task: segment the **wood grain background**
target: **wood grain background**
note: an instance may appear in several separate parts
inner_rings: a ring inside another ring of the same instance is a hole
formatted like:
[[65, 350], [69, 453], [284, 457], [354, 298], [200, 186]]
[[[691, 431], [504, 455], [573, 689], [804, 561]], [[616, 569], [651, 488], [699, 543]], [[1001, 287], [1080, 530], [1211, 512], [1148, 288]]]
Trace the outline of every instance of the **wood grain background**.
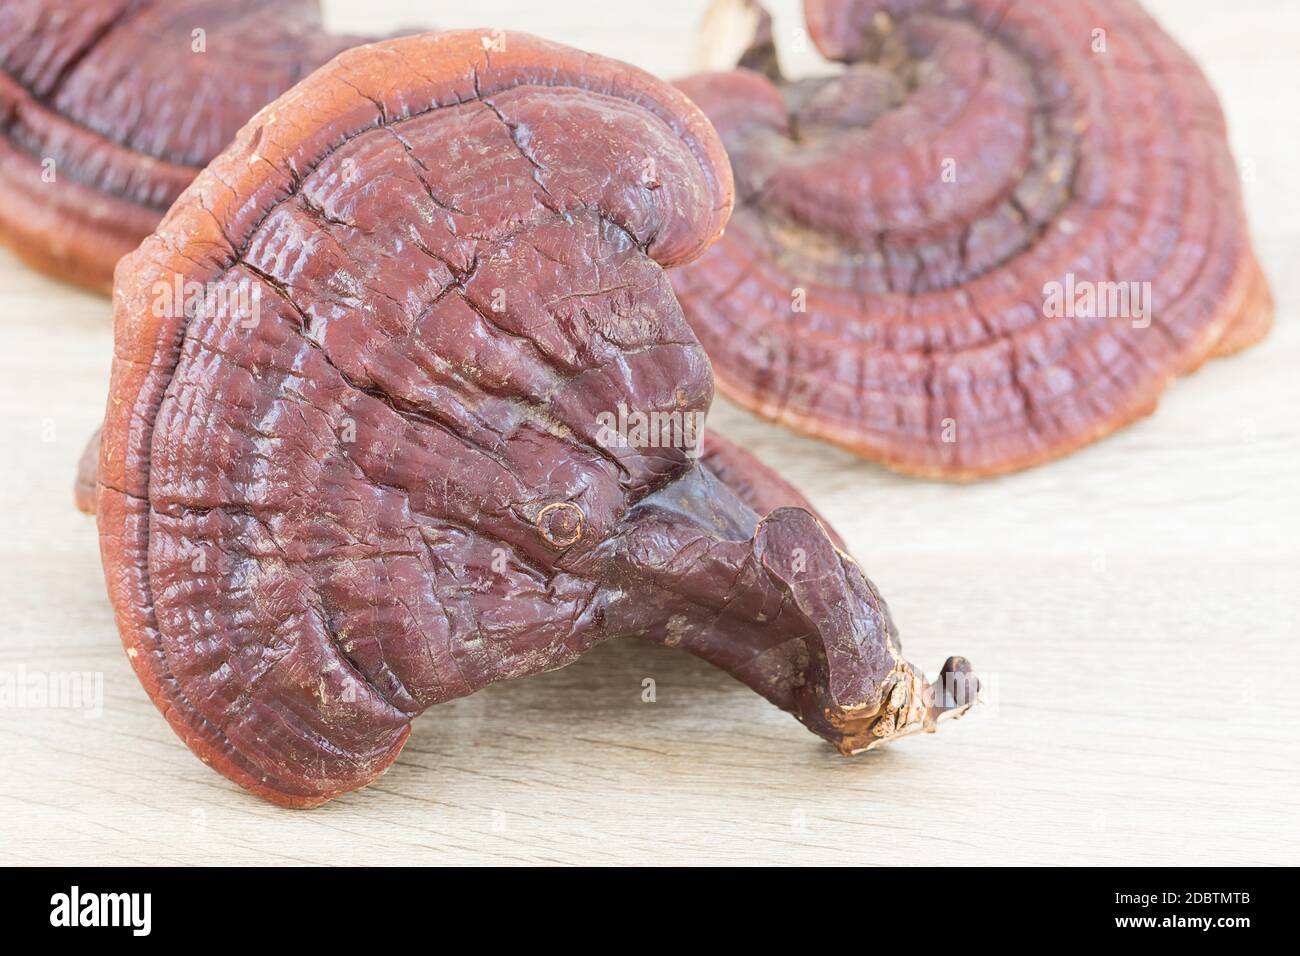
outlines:
[[[121, 653], [103, 586], [93, 524], [71, 510], [71, 477], [83, 442], [101, 418], [111, 346], [108, 302], [37, 277], [0, 253], [0, 622], [0, 671], [88, 671], [104, 675], [103, 714], [44, 708], [0, 709], [0, 861], [8, 864], [520, 862], [963, 864], [1044, 863], [1295, 863], [1300, 853], [1296, 680], [1300, 629], [1300, 204], [1296, 91], [1300, 86], [1300, 5], [1288, 0], [1154, 0], [1149, 5], [1204, 64], [1227, 105], [1259, 249], [1279, 300], [1278, 330], [1261, 349], [1213, 365], [1172, 389], [1157, 416], [1069, 460], [1023, 475], [964, 488], [906, 480], [720, 405], [712, 423], [788, 474], [841, 530], [893, 606], [910, 659], [933, 671], [950, 652], [969, 655], [991, 684], [990, 704], [933, 737], [913, 738], [882, 752], [847, 761], [740, 686], [681, 653], [634, 643], [603, 646], [567, 670], [491, 690], [426, 714], [396, 765], [377, 785], [312, 812], [285, 812], [253, 799], [191, 757], [145, 697]], [[550, 3], [479, 0], [468, 14], [452, 3], [327, 2], [332, 23], [365, 31], [415, 24], [522, 28], [626, 59], [670, 77], [685, 72], [702, 1]], [[778, 35], [788, 47], [798, 22], [793, 1], [778, 3]], [[657, 702], [641, 702], [642, 678], [657, 681]]]

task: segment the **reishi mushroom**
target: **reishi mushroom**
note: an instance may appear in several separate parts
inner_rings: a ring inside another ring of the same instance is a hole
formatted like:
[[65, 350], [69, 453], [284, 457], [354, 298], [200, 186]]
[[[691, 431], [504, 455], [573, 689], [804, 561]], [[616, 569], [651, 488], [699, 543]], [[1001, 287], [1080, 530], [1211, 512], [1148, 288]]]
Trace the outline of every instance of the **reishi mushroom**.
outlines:
[[58, 278], [104, 292], [111, 291], [114, 264], [154, 230], [167, 208], [254, 112], [342, 50], [368, 40], [326, 33], [315, 0], [12, 0], [0, 4], [0, 239], [28, 264]]
[[714, 396], [709, 361], [678, 308], [665, 271], [695, 259], [720, 235], [732, 207], [733, 186], [722, 144], [704, 117], [677, 89], [629, 66], [515, 33], [406, 37], [348, 51], [259, 113], [174, 205], [156, 232], [120, 264], [115, 292], [116, 353], [96, 475], [89, 476], [107, 582], [124, 645], [141, 682], [181, 739], [203, 760], [250, 791], [285, 806], [310, 807], [369, 783], [393, 762], [422, 710], [500, 681], [562, 666], [607, 637], [635, 636], [685, 648], [730, 673], [849, 754], [963, 713], [975, 694], [966, 661], [951, 658], [933, 686], [905, 661], [884, 600], [796, 492], [742, 450], [711, 436], [706, 445], [609, 435], [602, 417], [619, 408], [665, 423], [701, 422]]
[[1213, 357], [1242, 349], [1264, 337], [1273, 318], [1270, 293], [1253, 251], [1221, 108], [1200, 69], [1135, 1], [1113, 0], [805, 0], [807, 30], [820, 52], [843, 67], [835, 76], [791, 81], [770, 63], [771, 31], [751, 0], [723, 0], [710, 19], [715, 35], [735, 39], [718, 25], [728, 12], [758, 34], [741, 60], [765, 69], [696, 75], [679, 84], [719, 128], [737, 180], [737, 209], [724, 238], [671, 279], [688, 319], [709, 353], [722, 392], [753, 411], [909, 474], [967, 480], [1021, 469], [1067, 454], [1153, 411], [1169, 382]]

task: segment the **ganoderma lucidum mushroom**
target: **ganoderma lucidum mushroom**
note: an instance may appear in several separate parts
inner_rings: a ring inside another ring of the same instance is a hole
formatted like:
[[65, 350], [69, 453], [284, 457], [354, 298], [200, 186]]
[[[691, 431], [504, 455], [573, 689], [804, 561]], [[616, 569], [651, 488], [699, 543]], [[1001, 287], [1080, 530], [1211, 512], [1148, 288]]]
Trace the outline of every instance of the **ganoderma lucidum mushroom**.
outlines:
[[32, 266], [61, 279], [109, 292], [115, 263], [154, 230], [166, 209], [254, 112], [341, 51], [366, 39], [328, 34], [321, 25], [317, 0], [6, 0], [0, 7], [0, 240]]
[[698, 75], [680, 84], [719, 128], [737, 178], [737, 210], [722, 241], [671, 279], [690, 323], [709, 352], [722, 392], [759, 414], [915, 475], [963, 480], [1021, 469], [1074, 451], [1151, 412], [1171, 379], [1260, 340], [1272, 321], [1271, 295], [1251, 248], [1239, 182], [1217, 99], [1195, 62], [1133, 1], [1114, 0], [806, 0], [807, 30], [820, 52], [844, 68], [834, 76], [790, 82], [772, 65], [770, 26], [752, 1], [725, 0], [710, 20], [712, 35], [735, 43], [725, 13], [758, 34], [742, 60], [764, 68]]
[[664, 271], [693, 260], [723, 231], [734, 193], [723, 146], [702, 114], [675, 88], [623, 64], [515, 34], [450, 33], [390, 41], [349, 51], [259, 113], [119, 268], [115, 293], [116, 356], [93, 493], [108, 585], [125, 648], [143, 685], [188, 747], [227, 777], [275, 803], [306, 808], [367, 784], [392, 764], [422, 710], [503, 680], [561, 667], [607, 637], [636, 636], [685, 648], [729, 672], [848, 754], [962, 713], [973, 700], [966, 662], [952, 658], [932, 686], [904, 659], [885, 602], [795, 491], [739, 449], [713, 438], [702, 458], [692, 442], [632, 440], [607, 424], [614, 409], [671, 422], [701, 422], [714, 396], [709, 362], [677, 305]]

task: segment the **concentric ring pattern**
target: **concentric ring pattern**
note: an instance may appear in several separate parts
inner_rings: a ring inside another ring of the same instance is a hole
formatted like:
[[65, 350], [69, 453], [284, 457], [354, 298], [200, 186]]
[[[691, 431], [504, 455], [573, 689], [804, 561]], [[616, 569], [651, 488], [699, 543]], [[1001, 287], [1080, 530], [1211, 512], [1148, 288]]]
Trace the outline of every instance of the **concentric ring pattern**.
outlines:
[[671, 277], [683, 308], [712, 359], [721, 390], [756, 412], [906, 472], [959, 480], [1018, 470], [1071, 452], [1152, 411], [1171, 379], [1263, 337], [1271, 321], [1272, 300], [1252, 249], [1223, 113], [1201, 70], [1136, 2], [1119, 0], [806, 0], [807, 27], [816, 47], [844, 68], [834, 77], [795, 81], [745, 70], [691, 77], [680, 84], [714, 122], [728, 147], [737, 180], [737, 211], [724, 238], [697, 263]]

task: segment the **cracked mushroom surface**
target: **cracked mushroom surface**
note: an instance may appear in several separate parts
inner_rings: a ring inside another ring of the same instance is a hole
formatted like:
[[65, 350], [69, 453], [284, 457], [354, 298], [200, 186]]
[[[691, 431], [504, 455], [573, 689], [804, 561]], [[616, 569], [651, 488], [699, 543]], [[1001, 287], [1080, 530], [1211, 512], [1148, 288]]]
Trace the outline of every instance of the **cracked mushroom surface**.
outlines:
[[[422, 710], [500, 681], [561, 667], [607, 637], [632, 636], [682, 647], [721, 667], [843, 750], [854, 753], [963, 711], [971, 702], [949, 692], [969, 675], [964, 660], [950, 660], [932, 688], [904, 659], [882, 599], [796, 492], [742, 450], [714, 437], [701, 454], [695, 436], [714, 395], [709, 362], [676, 303], [665, 271], [694, 259], [720, 234], [734, 202], [723, 145], [703, 115], [675, 88], [629, 66], [518, 34], [464, 32], [399, 39], [349, 51], [259, 113], [173, 207], [156, 233], [121, 263], [115, 295], [116, 349], [110, 399], [93, 486], [103, 561], [123, 643], [141, 681], [175, 731], [201, 759], [254, 793], [286, 806], [309, 807], [369, 783], [392, 763]], [[614, 411], [674, 426], [650, 435], [609, 429]], [[207, 291], [178, 310], [159, 307], [179, 281]]]
[[[1253, 251], [1220, 105], [1198, 66], [1135, 1], [1116, 0], [805, 0], [806, 29], [821, 53], [842, 67], [834, 76], [789, 81], [774, 68], [697, 75], [680, 84], [716, 125], [734, 162], [738, 207], [722, 241], [671, 278], [685, 313], [710, 355], [722, 392], [754, 411], [909, 474], [966, 480], [1022, 469], [1074, 451], [1153, 411], [1170, 380], [1264, 337], [1272, 320], [1272, 300]], [[731, 9], [743, 23], [757, 22], [752, 0], [722, 0], [712, 22]], [[747, 61], [765, 63], [771, 33], [760, 22]]]
[[317, 0], [5, 0], [0, 6], [0, 239], [30, 265], [56, 277], [102, 291], [111, 291], [114, 264], [153, 231], [168, 207], [257, 110], [344, 49], [369, 41], [360, 37], [328, 34], [322, 26]]

